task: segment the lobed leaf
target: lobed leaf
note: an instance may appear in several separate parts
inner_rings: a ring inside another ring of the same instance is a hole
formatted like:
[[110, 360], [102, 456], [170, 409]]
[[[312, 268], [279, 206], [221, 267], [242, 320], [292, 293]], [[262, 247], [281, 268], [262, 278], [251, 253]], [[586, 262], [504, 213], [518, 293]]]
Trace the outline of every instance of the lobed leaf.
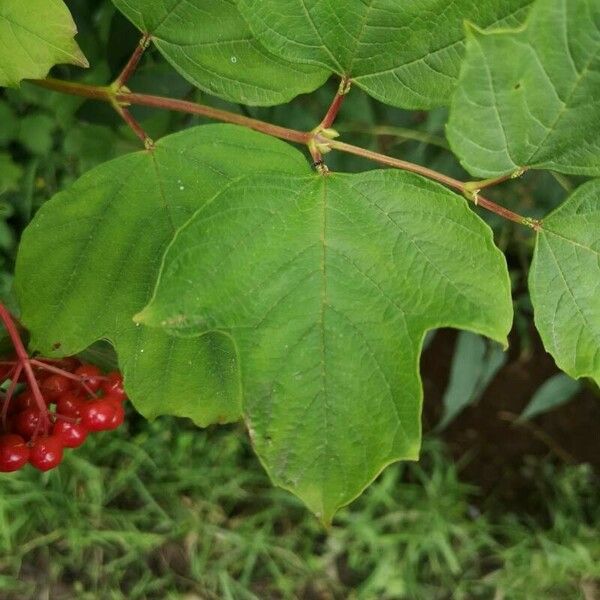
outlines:
[[453, 100], [447, 132], [451, 146], [469, 172], [478, 177], [496, 177], [528, 167], [582, 175], [600, 175], [600, 96], [600, 3], [596, 0], [536, 0], [526, 27], [519, 30], [487, 33], [471, 27], [468, 32], [467, 50], [461, 73], [459, 85]]
[[66, 63], [84, 67], [90, 66], [74, 39], [77, 30], [68, 9], [62, 0], [1, 0], [0, 5], [0, 86], [18, 86], [21, 80], [28, 78], [42, 78], [46, 76], [50, 68], [56, 64]]
[[370, 95], [385, 103], [406, 108], [427, 108], [448, 104], [458, 76], [465, 36], [463, 21], [469, 18], [482, 27], [515, 25], [523, 20], [532, 0], [455, 0], [426, 0], [418, 2], [400, 2], [392, 0], [238, 0], [238, 6], [257, 38], [273, 53], [294, 61], [320, 65], [341, 76], [349, 77]]
[[200, 207], [234, 178], [254, 171], [311, 172], [302, 154], [284, 143], [242, 128], [228, 125], [209, 125], [184, 131], [161, 139], [153, 150], [123, 156], [94, 168], [43, 206], [23, 234], [16, 267], [16, 290], [22, 310], [22, 320], [31, 332], [31, 347], [49, 356], [71, 355], [102, 338], [110, 340], [117, 350], [129, 395], [138, 409], [149, 418], [165, 413], [190, 417], [199, 425], [236, 420], [240, 413], [239, 386], [235, 350], [228, 336], [215, 332], [194, 340], [175, 339], [158, 330], [135, 325], [131, 318], [147, 303], [155, 284], [162, 255], [174, 232]]
[[362, 174], [297, 177], [288, 175], [249, 176], [231, 184], [181, 228], [167, 251], [154, 298], [137, 320], [189, 338], [210, 331], [227, 331], [234, 340], [240, 356], [244, 413], [256, 451], [276, 484], [295, 492], [324, 522], [329, 522], [336, 510], [356, 497], [389, 462], [419, 457], [422, 390], [418, 370], [419, 356], [426, 331], [443, 326], [466, 328], [505, 343], [513, 315], [505, 258], [494, 246], [490, 229], [468, 209], [466, 201], [444, 188], [412, 174], [395, 171], [374, 171]]
[[535, 251], [530, 273], [529, 284], [536, 325], [545, 347], [554, 357], [559, 367], [574, 378], [591, 377], [600, 385], [600, 236], [600, 180], [594, 180], [578, 188], [568, 200], [543, 221], [542, 229], [538, 232]]
[[175, 69], [196, 86], [207, 92], [231, 101], [251, 105], [270, 105], [286, 103], [299, 94], [313, 91], [324, 83], [329, 74], [323, 69], [315, 66], [294, 64], [268, 52], [259, 44], [240, 15], [233, 0], [167, 0], [159, 2], [152, 0], [113, 0], [115, 6], [143, 32], [151, 34], [154, 44]]

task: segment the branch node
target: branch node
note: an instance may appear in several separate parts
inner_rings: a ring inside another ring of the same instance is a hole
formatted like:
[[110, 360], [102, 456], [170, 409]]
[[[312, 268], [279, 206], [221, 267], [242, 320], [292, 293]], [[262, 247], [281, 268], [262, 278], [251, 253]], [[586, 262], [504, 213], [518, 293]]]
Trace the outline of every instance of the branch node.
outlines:
[[532, 229], [537, 233], [538, 232], [542, 229], [542, 221], [540, 220], [528, 217], [524, 217], [522, 220], [522, 224]]
[[343, 76], [341, 80], [339, 85], [337, 94], [340, 96], [344, 96], [350, 92], [352, 84], [352, 80], [347, 76]]
[[479, 193], [481, 192], [481, 188], [475, 186], [476, 182], [467, 182], [464, 186], [463, 194], [466, 199], [472, 202], [477, 206], [479, 205]]

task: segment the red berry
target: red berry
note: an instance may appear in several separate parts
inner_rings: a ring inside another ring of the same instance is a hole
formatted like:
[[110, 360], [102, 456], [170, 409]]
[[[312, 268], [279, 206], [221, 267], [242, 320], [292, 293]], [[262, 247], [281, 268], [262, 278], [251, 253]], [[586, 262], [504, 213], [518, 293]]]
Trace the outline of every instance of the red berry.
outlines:
[[103, 399], [87, 402], [81, 409], [81, 424], [89, 431], [104, 431], [112, 428], [112, 422], [115, 417], [117, 404], [114, 401]]
[[26, 444], [24, 439], [20, 436], [11, 434], [0, 435], [0, 472], [12, 472], [18, 470], [28, 462], [30, 453], [29, 449]]
[[53, 435], [59, 437], [62, 441], [63, 446], [69, 448], [76, 448], [82, 445], [88, 434], [87, 429], [82, 425], [78, 423], [73, 423], [62, 420], [58, 420], [55, 424], [52, 431]]
[[112, 403], [115, 409], [114, 415], [110, 423], [110, 430], [116, 429], [122, 425], [125, 419], [125, 411], [121, 401], [118, 397], [108, 396], [104, 400]]
[[29, 408], [16, 414], [13, 423], [13, 430], [26, 439], [30, 439], [38, 429], [40, 418], [40, 411], [36, 408]]
[[11, 403], [11, 409], [13, 407], [15, 412], [21, 412], [25, 410], [33, 408], [37, 408], [37, 404], [33, 395], [30, 390], [26, 390], [20, 394], [13, 399]]
[[116, 397], [120, 400], [126, 400], [126, 394], [123, 387], [123, 378], [121, 374], [115, 371], [107, 374], [105, 379], [102, 381], [101, 388], [106, 396]]
[[87, 386], [89, 388], [93, 391], [97, 391], [100, 387], [103, 380], [100, 369], [94, 365], [89, 364], [85, 364], [75, 369], [74, 374], [82, 378]]
[[71, 380], [63, 375], [53, 373], [40, 382], [40, 388], [47, 402], [55, 400], [69, 390], [70, 390], [73, 384]]
[[56, 405], [56, 412], [58, 414], [70, 417], [76, 417], [80, 416], [81, 408], [84, 406], [85, 402], [82, 398], [77, 395], [72, 391], [70, 391], [58, 398]]
[[52, 434], [51, 436], [41, 437], [34, 442], [30, 450], [29, 462], [37, 469], [43, 471], [47, 471], [59, 465], [63, 457], [63, 442], [61, 438]]

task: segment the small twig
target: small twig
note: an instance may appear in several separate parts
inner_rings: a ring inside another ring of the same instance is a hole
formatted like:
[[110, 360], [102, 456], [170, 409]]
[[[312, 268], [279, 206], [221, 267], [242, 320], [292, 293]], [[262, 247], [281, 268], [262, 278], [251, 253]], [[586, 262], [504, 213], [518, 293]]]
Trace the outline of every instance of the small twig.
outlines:
[[5, 431], [7, 426], [6, 421], [9, 406], [11, 401], [22, 370], [22, 366], [19, 362], [13, 371], [10, 375], [11, 379], [10, 385], [4, 398], [4, 403], [2, 409], [2, 426]]
[[227, 111], [192, 102], [152, 95], [131, 93], [118, 93], [115, 98], [122, 104], [133, 104], [204, 116], [211, 119], [243, 126], [285, 140], [305, 145], [310, 140], [310, 134], [276, 125]]
[[465, 191], [477, 194], [484, 189], [498, 185], [505, 182], [522, 176], [527, 170], [523, 168], [511, 173], [499, 177], [476, 181], [470, 181], [465, 183]]
[[117, 112], [134, 133], [142, 142], [144, 146], [147, 150], [151, 150], [154, 146], [153, 140], [149, 137], [136, 119], [131, 114], [128, 109], [121, 106], [115, 102], [113, 106]]
[[144, 34], [129, 60], [121, 72], [115, 80], [113, 84], [115, 91], [120, 91], [123, 86], [124, 86], [134, 73], [144, 52], [149, 46], [151, 38], [150, 34]]
[[[82, 386], [89, 395], [95, 396], [94, 391], [85, 383], [85, 379], [70, 372], [51, 365], [46, 364], [45, 362], [34, 359], [30, 359], [31, 364], [43, 370], [57, 374], [69, 379], [75, 381]], [[108, 379], [104, 376], [97, 376], [101, 379]]]
[[[504, 218], [537, 231], [541, 229], [541, 221], [520, 215], [468, 190], [467, 184], [429, 168], [381, 154], [310, 132], [303, 132], [275, 125], [234, 113], [187, 101], [158, 96], [125, 92], [115, 93], [111, 87], [103, 87], [75, 84], [54, 79], [31, 80], [31, 83], [60, 92], [118, 104], [122, 109], [129, 104], [133, 104], [199, 115], [216, 120], [243, 126], [268, 135], [303, 145], [309, 145], [314, 142], [319, 155], [324, 151], [320, 148], [333, 149], [352, 154], [392, 167], [416, 173], [459, 191], [472, 202]], [[322, 157], [311, 151], [316, 164], [322, 165]]]
[[16, 325], [10, 313], [2, 303], [0, 303], [0, 319], [3, 323], [14, 347], [18, 362], [16, 370], [20, 373], [21, 368], [25, 373], [25, 375], [36, 403], [40, 412], [40, 420], [39, 425], [42, 425], [43, 430], [47, 430], [49, 425], [48, 413], [46, 405], [34, 374], [29, 356], [24, 346]]
[[343, 77], [341, 81], [337, 92], [325, 116], [318, 127], [319, 130], [331, 128], [337, 117], [339, 111], [350, 89], [351, 81], [348, 77]]
[[330, 147], [335, 149], [366, 158], [375, 162], [418, 174], [429, 179], [439, 182], [446, 186], [460, 191], [465, 197], [476, 205], [480, 206], [506, 219], [531, 228], [537, 231], [541, 228], [541, 222], [523, 216], [499, 205], [494, 202], [476, 194], [469, 193], [465, 183], [427, 167], [385, 155], [335, 140], [328, 140]]

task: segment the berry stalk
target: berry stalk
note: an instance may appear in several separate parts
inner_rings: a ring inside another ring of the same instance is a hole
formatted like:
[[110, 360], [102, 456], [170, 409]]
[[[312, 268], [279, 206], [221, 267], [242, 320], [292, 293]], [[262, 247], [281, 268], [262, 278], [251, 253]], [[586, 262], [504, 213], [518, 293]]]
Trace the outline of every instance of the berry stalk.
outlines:
[[[23, 370], [33, 396], [41, 415], [40, 424], [45, 431], [49, 425], [48, 412], [31, 364], [29, 355], [23, 343], [17, 326], [12, 316], [4, 304], [0, 302], [0, 319], [4, 325], [11, 340], [17, 356], [17, 363], [15, 372], [20, 375], [20, 371]], [[6, 407], [10, 402], [11, 398], [10, 389], [5, 402]], [[13, 378], [13, 384], [18, 380], [18, 376]]]

